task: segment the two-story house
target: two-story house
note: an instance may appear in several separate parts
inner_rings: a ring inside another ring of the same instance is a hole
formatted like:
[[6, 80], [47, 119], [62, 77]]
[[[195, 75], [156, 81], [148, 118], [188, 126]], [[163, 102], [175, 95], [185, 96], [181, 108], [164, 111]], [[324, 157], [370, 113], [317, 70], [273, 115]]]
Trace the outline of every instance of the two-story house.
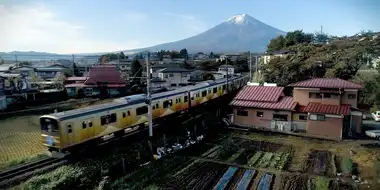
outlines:
[[189, 78], [190, 80], [190, 75], [191, 71], [189, 70], [178, 67], [167, 67], [169, 68], [162, 69], [157, 71], [158, 77], [159, 78], [162, 80], [166, 81], [171, 84], [169, 85], [171, 86], [180, 86], [188, 83]]
[[236, 96], [230, 104], [233, 108], [233, 123], [238, 126], [251, 127], [293, 133], [303, 133], [304, 135], [330, 139], [341, 139], [348, 136], [354, 136], [358, 133], [361, 133], [362, 113], [357, 110], [358, 91], [362, 86], [351, 82], [336, 78], [316, 78], [291, 84], [287, 87], [293, 88], [292, 96], [285, 96], [284, 92], [284, 87], [270, 86], [245, 86]]
[[227, 75], [225, 74], [231, 75], [235, 74], [235, 69], [233, 65], [221, 65], [218, 69], [218, 73], [225, 75]]

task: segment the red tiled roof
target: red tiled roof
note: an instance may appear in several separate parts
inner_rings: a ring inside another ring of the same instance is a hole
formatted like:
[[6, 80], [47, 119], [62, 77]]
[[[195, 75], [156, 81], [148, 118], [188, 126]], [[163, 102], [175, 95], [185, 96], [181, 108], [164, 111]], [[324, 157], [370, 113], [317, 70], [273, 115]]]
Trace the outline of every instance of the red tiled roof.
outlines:
[[277, 102], [282, 94], [283, 94], [283, 91], [284, 87], [270, 86], [244, 86], [239, 92], [234, 99], [235, 100], [255, 101], [260, 102]]
[[109, 84], [125, 84], [125, 82], [121, 77], [121, 76], [120, 72], [117, 71], [116, 66], [112, 65], [100, 65], [98, 66], [94, 66], [90, 68], [89, 73], [89, 77], [85, 82], [86, 85], [96, 84], [99, 82], [105, 82]]
[[238, 100], [234, 99], [230, 104], [232, 106], [241, 107], [245, 107], [260, 108], [265, 109], [284, 110], [293, 110], [296, 108], [297, 104], [297, 103], [293, 101], [293, 98], [289, 96], [284, 96], [286, 97], [282, 97], [278, 102], [262, 102], [256, 101]]
[[[66, 88], [73, 87], [97, 87], [97, 85], [87, 85], [83, 83], [72, 83], [74, 84], [69, 84], [65, 85]], [[113, 88], [121, 87], [125, 87], [127, 85], [125, 84], [108, 84], [105, 86]]]
[[331, 105], [312, 102], [311, 102], [305, 107], [304, 112], [315, 113], [334, 114], [339, 114], [348, 115], [350, 112], [350, 105]]
[[316, 79], [311, 79], [294, 83], [287, 86], [296, 87], [315, 88], [335, 88], [354, 89], [361, 89], [362, 87], [361, 85], [348, 81], [337, 78], [314, 78]]

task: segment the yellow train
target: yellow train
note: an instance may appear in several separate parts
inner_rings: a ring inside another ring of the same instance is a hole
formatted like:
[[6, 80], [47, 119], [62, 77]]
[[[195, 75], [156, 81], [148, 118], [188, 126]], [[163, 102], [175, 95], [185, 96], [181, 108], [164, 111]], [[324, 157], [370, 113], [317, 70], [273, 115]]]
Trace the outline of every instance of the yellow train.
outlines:
[[[146, 94], [139, 94], [116, 99], [113, 102], [100, 105], [96, 105], [78, 109], [46, 115], [40, 116], [40, 122], [42, 133], [42, 143], [51, 151], [64, 152], [77, 145], [112, 134], [118, 136], [129, 130], [137, 128], [136, 126], [144, 127], [147, 122], [147, 118], [148, 108], [146, 102]], [[153, 119], [164, 117], [179, 111], [183, 111], [195, 106], [202, 104], [210, 100], [222, 96], [227, 93], [226, 88], [226, 79], [221, 79], [210, 82], [206, 82], [191, 86], [183, 87], [177, 90], [153, 94], [151, 100]], [[245, 85], [249, 80], [248, 76], [236, 76], [229, 78], [228, 89], [237, 89]]]

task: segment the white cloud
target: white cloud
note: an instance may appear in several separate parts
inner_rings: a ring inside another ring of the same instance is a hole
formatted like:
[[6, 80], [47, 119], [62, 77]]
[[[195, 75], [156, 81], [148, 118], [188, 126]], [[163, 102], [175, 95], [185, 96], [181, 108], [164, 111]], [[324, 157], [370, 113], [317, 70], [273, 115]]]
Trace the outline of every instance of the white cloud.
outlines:
[[181, 14], [173, 13], [169, 12], [165, 12], [164, 15], [176, 18], [182, 19], [185, 22], [182, 22], [182, 26], [186, 29], [192, 30], [194, 32], [202, 32], [206, 30], [207, 28], [206, 23], [199, 19], [194, 16]]
[[11, 51], [15, 50], [24, 51], [39, 51], [61, 53], [76, 53], [99, 52], [123, 50], [137, 47], [140, 43], [137, 41], [115, 42], [111, 42], [100, 39], [91, 39], [87, 38], [85, 32], [86, 28], [85, 26], [62, 20], [56, 17], [54, 13], [42, 5], [34, 5], [24, 6], [26, 5], [8, 6], [0, 5], [0, 27], [1, 25], [0, 35], [3, 40], [0, 41], [0, 51]]

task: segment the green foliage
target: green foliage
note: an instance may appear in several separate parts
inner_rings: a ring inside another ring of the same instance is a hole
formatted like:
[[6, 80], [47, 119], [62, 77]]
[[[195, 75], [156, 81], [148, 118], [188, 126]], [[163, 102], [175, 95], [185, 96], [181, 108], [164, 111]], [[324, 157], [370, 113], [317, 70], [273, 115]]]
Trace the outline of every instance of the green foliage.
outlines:
[[353, 162], [351, 158], [345, 157], [344, 157], [341, 162], [340, 167], [341, 167], [341, 171], [346, 174], [351, 174], [353, 165]]
[[209, 80], [215, 80], [214, 74], [213, 76], [211, 73], [204, 73], [203, 76], [202, 75], [204, 81]]
[[99, 57], [99, 61], [102, 62], [106, 62], [113, 61], [115, 60], [128, 58], [129, 57], [125, 56], [123, 52], [119, 52], [121, 53], [110, 53], [102, 55]]
[[7, 169], [11, 167], [17, 166], [23, 164], [32, 162], [45, 158], [47, 158], [47, 155], [43, 154], [39, 154], [28, 157], [24, 157], [17, 159], [12, 160], [8, 162], [1, 163], [0, 166], [0, 171], [6, 170]]
[[188, 60], [188, 54], [187, 49], [182, 49], [181, 51], [180, 49], [179, 55], [180, 53], [181, 57], [185, 59], [186, 60]]
[[120, 59], [125, 59], [126, 57], [124, 53], [125, 52], [120, 52]]
[[74, 76], [79, 77], [83, 75], [79, 70], [79, 68], [77, 67], [75, 62], [73, 62], [73, 72]]
[[[380, 52], [376, 50], [380, 48], [380, 39], [370, 40], [369, 39], [360, 41], [356, 38], [344, 38], [333, 41], [329, 44], [320, 44], [316, 45], [312, 44], [306, 44], [307, 40], [302, 40], [300, 33], [296, 31], [292, 36], [291, 40], [281, 36], [272, 40], [268, 47], [268, 51], [281, 49], [285, 48], [289, 50], [297, 52], [296, 55], [289, 55], [291, 56], [273, 58], [263, 69], [263, 75], [266, 82], [274, 82], [280, 85], [285, 85], [314, 77], [336, 77], [347, 80], [352, 79], [360, 68], [367, 62], [365, 55], [372, 51], [372, 56], [379, 56]], [[287, 46], [287, 45], [297, 42], [295, 45]], [[292, 41], [292, 43], [286, 43], [290, 41]]]
[[213, 52], [210, 52], [209, 58], [215, 58], [215, 56]]
[[325, 179], [325, 178], [318, 176], [315, 179], [315, 189], [318, 190], [328, 190], [329, 188], [329, 180]]
[[285, 35], [287, 36], [282, 36], [282, 35], [276, 38], [272, 39], [268, 45], [268, 50], [266, 51], [271, 52], [276, 51], [283, 50], [289, 47], [293, 46], [297, 44], [308, 44], [312, 42], [314, 38], [314, 35], [305, 33], [301, 30], [295, 30], [297, 31], [289, 32]]

